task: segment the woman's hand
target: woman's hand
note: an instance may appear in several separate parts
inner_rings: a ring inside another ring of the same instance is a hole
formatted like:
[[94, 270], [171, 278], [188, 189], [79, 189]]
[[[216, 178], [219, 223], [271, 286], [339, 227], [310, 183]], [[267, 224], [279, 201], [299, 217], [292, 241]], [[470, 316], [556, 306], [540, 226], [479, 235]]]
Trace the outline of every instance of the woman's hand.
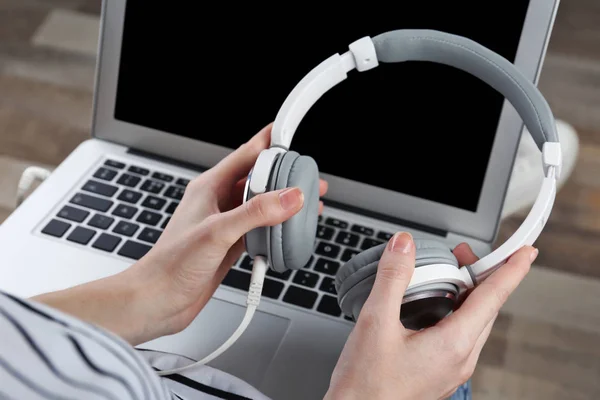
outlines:
[[[374, 287], [360, 314], [333, 373], [326, 399], [395, 399], [443, 399], [452, 395], [457, 388], [471, 377], [481, 351], [487, 339], [498, 312], [509, 296], [525, 276], [537, 254], [537, 249], [527, 246], [517, 252], [502, 266], [471, 292], [459, 309], [432, 327], [416, 332], [405, 329], [399, 319], [402, 298], [411, 279], [415, 264], [415, 250], [411, 235], [400, 232], [391, 239], [380, 262]], [[461, 265], [473, 263], [477, 258], [466, 244], [461, 244], [453, 251]]]
[[[303, 207], [303, 195], [298, 188], [289, 188], [257, 196], [247, 203], [242, 204], [243, 193], [247, 177], [260, 152], [269, 146], [271, 129], [269, 125], [215, 166], [190, 182], [180, 203], [159, 240], [149, 253], [127, 272], [147, 282], [147, 287], [153, 287], [157, 295], [152, 306], [158, 309], [164, 335], [178, 332], [187, 326], [206, 304], [231, 267], [244, 251], [242, 236], [254, 228], [261, 226], [270, 226], [284, 222], [297, 213]], [[320, 182], [320, 196], [326, 194], [327, 186], [325, 181]], [[323, 211], [321, 203], [319, 212]]]
[[[269, 146], [271, 128], [270, 124], [219, 163], [190, 182], [180, 203], [157, 243], [144, 257], [122, 273], [72, 288], [35, 297], [39, 301], [112, 331], [135, 345], [166, 335], [177, 333], [187, 327], [209, 300], [231, 267], [244, 251], [242, 236], [258, 226], [270, 226], [284, 222], [297, 213], [303, 206], [303, 195], [298, 188], [288, 188], [256, 196], [249, 202], [242, 204], [246, 179], [260, 152]], [[320, 196], [324, 195], [328, 189], [325, 181], [320, 182]]]

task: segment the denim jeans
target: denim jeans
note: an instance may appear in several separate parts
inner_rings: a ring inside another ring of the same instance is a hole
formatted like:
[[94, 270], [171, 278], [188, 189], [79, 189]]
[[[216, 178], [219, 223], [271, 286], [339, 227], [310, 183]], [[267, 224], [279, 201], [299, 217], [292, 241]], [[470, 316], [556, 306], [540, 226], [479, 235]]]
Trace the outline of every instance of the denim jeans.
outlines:
[[464, 384], [460, 386], [457, 390], [448, 400], [472, 400], [471, 381], [469, 380]]

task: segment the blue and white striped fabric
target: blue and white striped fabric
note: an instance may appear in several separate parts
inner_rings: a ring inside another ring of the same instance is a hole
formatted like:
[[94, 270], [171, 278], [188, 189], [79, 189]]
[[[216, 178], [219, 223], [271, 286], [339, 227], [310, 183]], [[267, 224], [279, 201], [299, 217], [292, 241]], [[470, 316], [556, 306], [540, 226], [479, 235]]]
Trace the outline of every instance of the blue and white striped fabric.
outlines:
[[247, 383], [224, 372], [205, 366], [177, 375], [159, 377], [153, 369], [172, 369], [191, 362], [182, 356], [145, 350], [137, 350], [117, 336], [39, 303], [22, 299], [0, 292], [0, 399], [30, 400], [166, 400], [179, 399], [190, 400], [203, 399], [267, 400], [268, 398]]

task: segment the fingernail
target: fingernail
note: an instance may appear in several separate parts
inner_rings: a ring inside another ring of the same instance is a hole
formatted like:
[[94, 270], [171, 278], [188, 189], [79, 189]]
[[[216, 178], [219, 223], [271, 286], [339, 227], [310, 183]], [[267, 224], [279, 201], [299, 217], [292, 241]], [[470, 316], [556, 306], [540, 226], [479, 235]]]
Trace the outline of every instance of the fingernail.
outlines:
[[303, 199], [303, 195], [302, 191], [298, 188], [289, 188], [279, 193], [279, 200], [281, 205], [284, 210], [289, 210], [298, 208], [302, 203]]
[[390, 241], [390, 250], [394, 252], [400, 252], [406, 254], [410, 253], [414, 244], [413, 243], [413, 239], [411, 234], [407, 232], [399, 232], [394, 235]]
[[534, 248], [532, 252], [530, 254], [530, 261], [532, 264], [537, 257], [539, 253], [539, 250], [536, 248]]

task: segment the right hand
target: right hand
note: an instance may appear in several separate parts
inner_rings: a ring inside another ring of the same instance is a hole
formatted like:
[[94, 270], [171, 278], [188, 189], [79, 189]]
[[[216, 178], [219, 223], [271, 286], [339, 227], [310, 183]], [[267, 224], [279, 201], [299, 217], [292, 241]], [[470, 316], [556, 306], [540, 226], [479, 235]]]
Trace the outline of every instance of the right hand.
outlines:
[[[411, 235], [406, 233], [397, 233], [389, 242], [379, 264], [375, 283], [343, 350], [333, 373], [326, 399], [395, 399], [443, 399], [452, 395], [456, 389], [470, 378], [500, 308], [529, 271], [531, 264], [537, 255], [536, 248], [526, 246], [519, 250], [502, 266], [471, 292], [459, 309], [432, 327], [416, 332], [404, 328], [399, 318], [402, 299], [410, 281], [415, 267], [415, 248]], [[477, 258], [465, 243], [455, 247], [454, 253], [461, 265], [473, 263]]]

